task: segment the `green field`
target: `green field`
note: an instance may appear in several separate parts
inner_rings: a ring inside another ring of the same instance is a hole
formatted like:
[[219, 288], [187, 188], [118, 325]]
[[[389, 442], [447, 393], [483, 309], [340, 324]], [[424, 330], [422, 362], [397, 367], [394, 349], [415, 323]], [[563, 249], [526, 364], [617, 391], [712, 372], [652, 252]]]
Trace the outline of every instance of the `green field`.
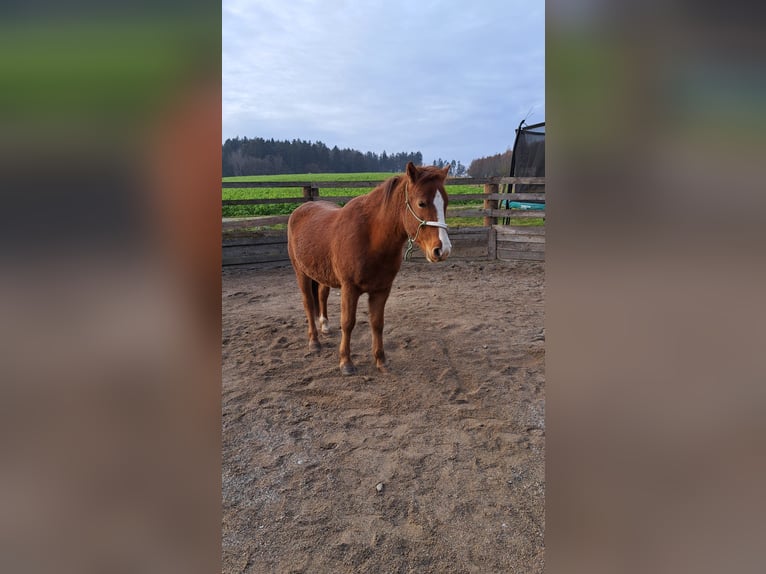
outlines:
[[[340, 181], [381, 181], [396, 175], [389, 172], [366, 173], [283, 174], [275, 175], [228, 177], [223, 178], [223, 182], [295, 181], [319, 184], [320, 197], [347, 197], [361, 195], [370, 191], [373, 187], [357, 188], [341, 188], [323, 187], [321, 182]], [[450, 201], [448, 211], [447, 223], [452, 227], [483, 226], [483, 217], [449, 217], [449, 209], [457, 207], [482, 207], [482, 201], [460, 200], [460, 194], [475, 194], [483, 192], [483, 186], [479, 185], [457, 185], [447, 186]], [[288, 198], [302, 196], [302, 187], [278, 188], [250, 188], [222, 189], [222, 200], [245, 199]], [[278, 215], [289, 215], [300, 203], [286, 203], [271, 205], [226, 205], [222, 207], [222, 214], [224, 218]], [[542, 225], [542, 219], [525, 219], [512, 220], [512, 225]]]

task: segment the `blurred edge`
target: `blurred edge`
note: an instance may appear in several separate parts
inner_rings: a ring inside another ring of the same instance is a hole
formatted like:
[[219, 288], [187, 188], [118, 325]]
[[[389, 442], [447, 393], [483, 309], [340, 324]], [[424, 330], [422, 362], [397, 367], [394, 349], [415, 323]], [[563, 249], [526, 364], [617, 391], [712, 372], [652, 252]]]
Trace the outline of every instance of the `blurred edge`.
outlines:
[[[82, 20], [60, 6], [30, 3], [3, 18], [0, 39], [0, 98], [3, 192], [1, 381], [0, 568], [3, 572], [210, 571], [218, 568], [220, 541], [220, 292], [220, 5], [120, 6]], [[758, 55], [764, 53], [757, 5], [669, 2], [616, 5], [558, 1], [547, 5], [548, 252], [547, 257], [547, 564], [549, 572], [762, 572], [760, 525], [763, 514], [764, 358], [763, 186], [758, 169], [764, 150], [764, 86]]]
[[762, 572], [765, 566], [760, 541], [765, 506], [760, 487], [766, 479], [763, 439], [766, 434], [766, 358], [762, 350], [766, 325], [764, 245], [766, 195], [760, 168], [765, 156], [766, 81], [763, 74], [762, 8], [749, 3], [634, 2], [616, 3], [548, 1], [546, 14], [548, 174], [546, 281], [547, 456], [546, 567], [548, 572]]
[[0, 359], [0, 572], [208, 572], [220, 570], [220, 122], [221, 17], [219, 3], [134, 3], [126, 4], [8, 3], [0, 23], [0, 171], [2, 179], [0, 305], [2, 312]]

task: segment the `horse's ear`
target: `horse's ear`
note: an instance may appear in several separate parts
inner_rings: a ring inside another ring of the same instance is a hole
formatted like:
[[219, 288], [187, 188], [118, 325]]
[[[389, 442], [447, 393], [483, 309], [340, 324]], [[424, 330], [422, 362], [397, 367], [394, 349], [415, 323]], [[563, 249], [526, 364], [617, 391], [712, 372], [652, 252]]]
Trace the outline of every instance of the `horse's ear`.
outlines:
[[417, 180], [418, 174], [418, 172], [416, 166], [411, 161], [407, 164], [406, 168], [406, 172], [409, 178], [413, 183]]
[[451, 165], [448, 163], [443, 170], [446, 178], [447, 174], [448, 175]]

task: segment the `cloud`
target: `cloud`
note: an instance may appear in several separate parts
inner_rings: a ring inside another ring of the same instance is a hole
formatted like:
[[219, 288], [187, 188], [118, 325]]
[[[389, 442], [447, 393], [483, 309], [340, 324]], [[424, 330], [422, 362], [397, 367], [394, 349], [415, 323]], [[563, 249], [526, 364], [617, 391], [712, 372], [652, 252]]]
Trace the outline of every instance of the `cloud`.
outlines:
[[540, 121], [544, 116], [544, 25], [542, 5], [503, 1], [478, 3], [381, 1], [359, 2], [299, 0], [290, 2], [226, 0], [223, 5], [223, 137], [250, 136], [309, 139], [365, 151], [423, 151], [425, 162], [440, 157], [468, 162], [476, 157], [502, 152], [512, 144], [515, 126], [532, 108]]

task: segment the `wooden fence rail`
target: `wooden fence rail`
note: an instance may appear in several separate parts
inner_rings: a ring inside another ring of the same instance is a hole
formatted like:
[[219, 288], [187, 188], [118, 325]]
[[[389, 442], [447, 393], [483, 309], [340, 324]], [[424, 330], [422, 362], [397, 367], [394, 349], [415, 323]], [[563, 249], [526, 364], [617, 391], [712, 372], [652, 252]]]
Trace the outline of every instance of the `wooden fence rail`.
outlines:
[[[222, 182], [222, 188], [262, 188], [293, 187], [302, 188], [308, 185], [315, 187], [321, 187], [344, 188], [373, 188], [385, 180], [371, 180], [369, 181], [338, 181], [330, 182], [326, 181], [316, 182], [296, 181], [292, 182], [284, 181], [263, 181], [241, 182]], [[494, 177], [490, 178], [448, 178], [444, 184], [448, 185], [518, 184], [535, 185], [545, 185], [545, 177]]]
[[[493, 193], [489, 194], [481, 193], [475, 194], [461, 194], [452, 196], [452, 200], [466, 201], [473, 200], [485, 200], [489, 199], [498, 200], [502, 200], [511, 199], [515, 201], [533, 201], [544, 199], [544, 193], [516, 193], [512, 194], [504, 193]], [[250, 199], [222, 200], [222, 205], [262, 205], [269, 204], [300, 203], [305, 202], [310, 200], [303, 196], [298, 197], [278, 198]], [[353, 196], [321, 196], [317, 195], [320, 199], [337, 203], [345, 202], [353, 198]], [[334, 185], [324, 187], [335, 187]]]
[[[502, 201], [545, 201], [545, 192], [500, 193], [500, 186], [525, 185], [545, 186], [545, 177], [497, 177], [493, 178], [448, 178], [444, 185], [483, 185], [483, 193], [452, 195], [448, 217], [483, 217], [483, 227], [459, 227], [449, 232], [453, 247], [453, 257], [472, 259], [519, 259], [544, 260], [545, 229], [541, 226], [513, 226], [497, 225], [500, 219], [513, 218], [545, 218], [545, 210], [508, 209], [501, 206]], [[266, 236], [262, 233], [243, 233], [244, 230], [288, 223], [289, 215], [257, 217], [224, 218], [222, 224], [223, 236], [223, 265], [252, 264], [267, 266], [290, 263], [286, 252], [286, 236], [283, 232]], [[222, 206], [241, 205], [298, 204], [319, 199], [340, 204], [350, 201], [355, 196], [321, 196], [320, 188], [333, 188], [372, 189], [384, 180], [369, 181], [348, 181], [296, 182], [274, 181], [242, 182], [222, 182], [222, 188], [300, 188], [302, 196], [281, 198], [222, 200]], [[482, 207], [457, 205], [458, 201], [482, 201]], [[415, 258], [422, 257], [417, 250]]]

